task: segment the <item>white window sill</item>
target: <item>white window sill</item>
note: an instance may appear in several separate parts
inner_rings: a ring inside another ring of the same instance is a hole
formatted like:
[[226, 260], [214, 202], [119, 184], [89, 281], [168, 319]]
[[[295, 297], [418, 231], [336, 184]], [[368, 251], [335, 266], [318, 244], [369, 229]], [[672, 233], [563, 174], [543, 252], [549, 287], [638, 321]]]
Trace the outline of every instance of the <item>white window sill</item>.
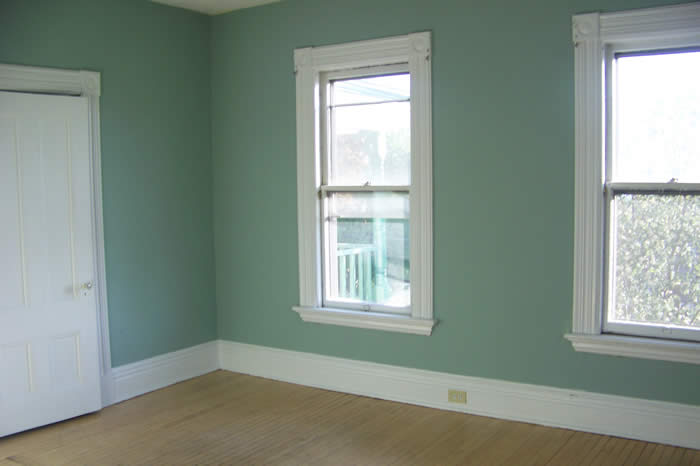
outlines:
[[397, 332], [421, 335], [431, 335], [433, 327], [437, 324], [437, 320], [428, 320], [416, 319], [409, 316], [347, 310], [316, 307], [295, 306], [291, 309], [297, 312], [303, 321], [317, 323]]
[[600, 335], [566, 334], [565, 338], [571, 342], [576, 351], [619, 356], [680, 362], [695, 364], [700, 364], [700, 343], [667, 340], [652, 338], [637, 337], [616, 335]]

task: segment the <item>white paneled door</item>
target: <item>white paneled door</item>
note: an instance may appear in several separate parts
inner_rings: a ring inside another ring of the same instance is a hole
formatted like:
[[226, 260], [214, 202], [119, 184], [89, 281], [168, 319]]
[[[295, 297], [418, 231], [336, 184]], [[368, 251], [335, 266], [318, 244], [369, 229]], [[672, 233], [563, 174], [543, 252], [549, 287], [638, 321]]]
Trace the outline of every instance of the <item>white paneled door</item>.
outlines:
[[0, 92], [0, 437], [101, 409], [98, 355], [96, 300], [93, 284], [94, 273], [89, 138], [88, 101], [83, 97], [76, 97]]

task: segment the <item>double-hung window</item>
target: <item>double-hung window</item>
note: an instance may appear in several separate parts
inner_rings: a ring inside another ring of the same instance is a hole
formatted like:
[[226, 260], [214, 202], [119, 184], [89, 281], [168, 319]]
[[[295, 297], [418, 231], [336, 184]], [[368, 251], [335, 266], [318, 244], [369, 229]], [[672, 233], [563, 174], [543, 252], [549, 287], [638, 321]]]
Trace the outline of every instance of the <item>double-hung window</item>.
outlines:
[[695, 4], [608, 14], [587, 14], [573, 17], [576, 64], [576, 201], [574, 315], [574, 334], [567, 336], [578, 350], [611, 354], [700, 363], [700, 5]]
[[295, 50], [297, 85], [297, 134], [299, 226], [300, 305], [293, 308], [306, 321], [429, 335], [435, 322], [432, 315], [432, 232], [430, 98], [430, 33], [417, 34], [331, 46]]
[[405, 64], [387, 67], [369, 67], [364, 69], [322, 74], [321, 89], [321, 133], [323, 144], [321, 195], [321, 220], [323, 263], [323, 300], [326, 307], [404, 314], [410, 312], [410, 255], [409, 251], [410, 229], [410, 76]]
[[700, 341], [700, 48], [651, 50], [640, 52], [612, 48], [608, 51], [611, 77], [608, 81], [609, 109], [609, 124], [605, 190], [607, 215], [606, 311], [603, 326], [604, 330], [617, 333]]

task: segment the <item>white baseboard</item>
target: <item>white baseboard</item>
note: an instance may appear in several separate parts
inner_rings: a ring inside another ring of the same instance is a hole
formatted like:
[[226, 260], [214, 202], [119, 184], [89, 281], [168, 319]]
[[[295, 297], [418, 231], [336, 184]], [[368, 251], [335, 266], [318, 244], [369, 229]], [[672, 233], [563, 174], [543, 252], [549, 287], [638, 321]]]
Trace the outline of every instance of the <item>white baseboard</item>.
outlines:
[[[291, 351], [220, 340], [207, 343], [112, 369], [113, 382], [111, 387], [114, 403], [147, 393], [151, 391], [219, 369], [248, 374], [292, 383], [436, 408], [492, 417], [700, 449], [700, 407], [696, 406], [585, 392], [456, 375]], [[467, 391], [467, 405], [447, 402], [448, 388]]]
[[[570, 390], [448, 374], [277, 349], [226, 341], [218, 341], [221, 369], [304, 385], [430, 407], [505, 419], [700, 449], [700, 407], [680, 404]], [[447, 402], [447, 388], [467, 391], [467, 405]]]
[[175, 383], [199, 376], [219, 369], [219, 345], [214, 341], [118, 367], [111, 369], [113, 379], [111, 399], [114, 404], [164, 387]]

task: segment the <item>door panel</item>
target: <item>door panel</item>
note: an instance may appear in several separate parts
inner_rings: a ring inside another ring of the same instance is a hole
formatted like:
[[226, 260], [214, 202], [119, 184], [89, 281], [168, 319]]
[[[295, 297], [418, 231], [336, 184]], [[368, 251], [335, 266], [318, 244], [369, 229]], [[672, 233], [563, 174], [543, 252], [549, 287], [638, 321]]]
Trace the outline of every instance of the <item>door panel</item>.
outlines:
[[100, 409], [100, 395], [95, 292], [83, 284], [93, 281], [94, 271], [87, 98], [0, 92], [0, 255], [0, 429], [0, 436], [46, 424]]
[[73, 335], [54, 338], [49, 345], [49, 351], [51, 374], [51, 382], [54, 387], [68, 387], [79, 384], [81, 379], [80, 360], [79, 333]]
[[31, 392], [31, 381], [32, 375], [28, 363], [30, 356], [30, 349], [28, 344], [18, 344], [16, 345], [8, 345], [0, 349], [0, 365], [3, 375], [2, 393], [5, 397], [18, 396], [22, 396], [27, 393]]
[[[24, 284], [25, 274], [25, 265], [21, 242], [23, 238], [18, 222], [8, 222], [0, 231], [0, 257], [2, 257], [3, 265], [0, 269], [0, 312], [8, 308], [16, 308], [25, 304]], [[2, 178], [0, 185], [0, 218], [5, 219], [19, 217], [20, 189], [17, 176], [10, 175], [17, 172], [18, 162], [16, 155], [15, 133], [13, 120], [6, 118], [0, 118], [0, 171]]]

